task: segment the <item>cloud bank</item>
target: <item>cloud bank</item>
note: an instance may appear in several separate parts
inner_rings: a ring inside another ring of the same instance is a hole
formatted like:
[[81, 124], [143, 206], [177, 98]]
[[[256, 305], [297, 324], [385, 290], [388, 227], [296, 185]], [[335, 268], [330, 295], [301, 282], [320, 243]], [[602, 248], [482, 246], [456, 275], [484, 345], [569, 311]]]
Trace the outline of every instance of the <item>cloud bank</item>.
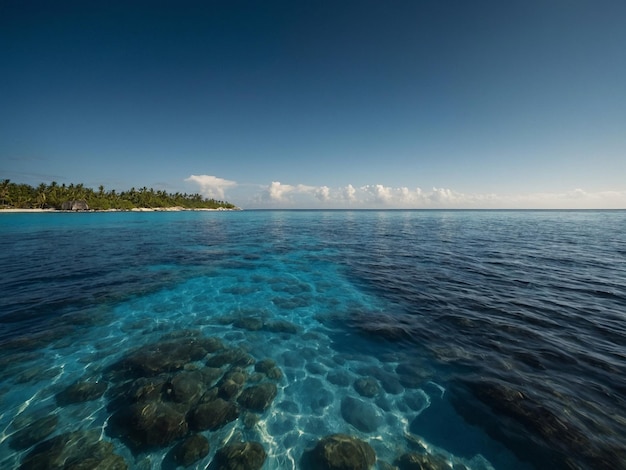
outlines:
[[238, 186], [236, 182], [209, 175], [192, 175], [184, 181], [186, 181], [198, 184], [200, 187], [200, 192], [204, 197], [222, 200], [225, 200], [225, 188]]
[[[253, 184], [241, 185], [233, 181], [208, 175], [192, 175], [185, 180], [200, 185], [202, 195], [219, 199], [226, 199], [244, 208], [262, 208], [395, 209], [572, 209], [626, 209], [626, 190], [616, 191], [586, 191], [579, 188], [563, 192], [542, 192], [521, 194], [469, 193], [460, 192], [444, 187], [433, 187], [429, 189], [387, 186], [382, 184], [371, 184], [360, 186], [347, 185], [340, 187], [332, 187], [325, 185], [316, 186], [301, 184], [290, 184], [274, 181], [269, 184]], [[229, 189], [228, 198], [224, 192]]]
[[457, 206], [462, 207], [489, 199], [484, 197], [477, 198], [461, 194], [445, 188], [434, 188], [430, 191], [425, 191], [420, 188], [394, 187], [377, 184], [354, 187], [351, 183], [343, 187], [333, 188], [326, 186], [294, 185], [273, 181], [270, 185], [260, 186], [261, 190], [253, 199], [252, 203], [254, 207], [267, 206], [271, 207], [334, 208], [437, 208]]
[[429, 189], [386, 186], [382, 184], [374, 184], [357, 187], [350, 184], [346, 186], [333, 188], [326, 186], [292, 185], [274, 181], [269, 186], [261, 186], [261, 192], [251, 201], [253, 207], [332, 208], [358, 208], [438, 209], [513, 209], [517, 208], [540, 209], [585, 209], [602, 208], [613, 209], [626, 208], [626, 191], [608, 191], [590, 192], [580, 189], [563, 192], [548, 192], [520, 194], [470, 193], [459, 192], [450, 188], [436, 187]]

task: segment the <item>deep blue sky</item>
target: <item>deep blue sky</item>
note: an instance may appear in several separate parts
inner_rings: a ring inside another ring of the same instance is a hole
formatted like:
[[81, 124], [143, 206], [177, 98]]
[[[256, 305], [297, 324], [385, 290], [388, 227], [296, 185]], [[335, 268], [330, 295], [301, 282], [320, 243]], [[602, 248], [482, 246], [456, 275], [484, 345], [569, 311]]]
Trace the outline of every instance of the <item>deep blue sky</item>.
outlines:
[[622, 0], [463, 1], [210, 1], [0, 1], [0, 177], [31, 184], [54, 181], [120, 189], [145, 186], [194, 192], [225, 198], [244, 207], [626, 207], [626, 2]]

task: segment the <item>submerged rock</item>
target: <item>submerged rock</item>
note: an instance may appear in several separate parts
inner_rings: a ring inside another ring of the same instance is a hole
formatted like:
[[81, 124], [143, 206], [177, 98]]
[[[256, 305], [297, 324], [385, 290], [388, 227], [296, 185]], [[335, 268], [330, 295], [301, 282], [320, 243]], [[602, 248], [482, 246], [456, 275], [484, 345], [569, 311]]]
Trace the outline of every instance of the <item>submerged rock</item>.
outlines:
[[252, 383], [256, 383], [260, 382], [266, 378], [266, 375], [262, 373], [254, 372], [255, 373], [251, 374], [248, 380], [248, 382]]
[[276, 396], [277, 394], [277, 386], [273, 383], [264, 383], [262, 384], [246, 388], [239, 397], [238, 402], [244, 407], [254, 411], [261, 412], [265, 411], [270, 405]]
[[220, 398], [218, 398], [210, 402], [198, 405], [190, 414], [190, 421], [193, 428], [199, 431], [208, 430], [214, 430], [219, 428], [232, 421], [236, 420], [239, 416], [239, 409], [234, 403], [228, 402]]
[[225, 347], [223, 343], [219, 338], [211, 337], [201, 338], [201, 343], [203, 348], [209, 353], [212, 353], [224, 349]]
[[152, 447], [163, 447], [186, 435], [188, 431], [188, 425], [183, 414], [167, 403], [154, 401], [136, 403], [113, 414], [111, 422], [116, 432], [127, 441], [132, 448], [140, 449]]
[[127, 397], [133, 402], [146, 401], [151, 401], [160, 399], [167, 382], [167, 375], [160, 376], [149, 378], [140, 378], [132, 382], [126, 393]]
[[234, 399], [241, 391], [248, 377], [247, 373], [242, 368], [234, 368], [223, 376], [217, 385], [218, 389], [218, 396], [226, 400]]
[[107, 383], [100, 381], [80, 381], [71, 385], [56, 395], [56, 401], [61, 406], [95, 400], [101, 397], [107, 389]]
[[[534, 463], [548, 460], [561, 461], [572, 467], [571, 462], [581, 461], [586, 463], [589, 468], [620, 468], [614, 464], [625, 461], [626, 453], [623, 449], [603, 441], [598, 442], [589, 429], [582, 426], [567, 412], [567, 408], [561, 411], [551, 408], [549, 402], [545, 401], [518, 385], [502, 381], [478, 379], [464, 381], [464, 387], [484, 406], [468, 401], [462, 388], [454, 387], [451, 391], [452, 403], [460, 413], [484, 427], [490, 435], [503, 441], [522, 458], [528, 459]], [[509, 437], [513, 432], [527, 436], [529, 441], [534, 444], [533, 452], [529, 452], [516, 441]], [[492, 411], [500, 419], [495, 423], [486, 411]], [[476, 412], [480, 413], [480, 420], [476, 419]], [[506, 432], [502, 432], [503, 422]]]
[[217, 386], [215, 386], [208, 390], [201, 398], [199, 403], [202, 404], [209, 403], [215, 400], [219, 397], [219, 390]]
[[186, 467], [191, 465], [209, 454], [210, 446], [208, 439], [202, 435], [198, 434], [194, 434], [177, 445], [173, 450], [174, 459], [180, 464]]
[[202, 336], [202, 330], [183, 329], [181, 330], [177, 330], [163, 335], [160, 339], [163, 340], [169, 340], [183, 338], [188, 338], [190, 337], [197, 338]]
[[364, 377], [370, 376], [377, 379], [387, 393], [394, 394], [399, 394], [403, 392], [404, 388], [401, 384], [396, 375], [379, 367], [373, 366], [366, 366], [358, 369], [357, 372]]
[[391, 394], [397, 395], [403, 393], [405, 389], [400, 382], [400, 381], [393, 377], [390, 377], [384, 380], [379, 378], [380, 382], [381, 382], [382, 386], [386, 393]]
[[278, 333], [283, 333], [294, 334], [298, 333], [298, 327], [290, 322], [280, 320], [278, 321], [271, 322], [265, 325], [264, 329], [271, 332]]
[[58, 423], [58, 415], [50, 415], [34, 421], [18, 431], [12, 436], [9, 442], [10, 447], [16, 450], [20, 450], [25, 449], [44, 439], [54, 432]]
[[375, 431], [382, 423], [383, 419], [381, 413], [371, 404], [359, 399], [347, 396], [341, 401], [341, 413], [344, 420], [359, 430], [367, 433]]
[[204, 382], [207, 386], [214, 384], [216, 380], [222, 376], [223, 372], [220, 368], [204, 367], [199, 370], [202, 374]]
[[276, 362], [271, 359], [267, 358], [257, 362], [254, 367], [255, 371], [263, 373], [266, 373], [272, 369], [276, 367]]
[[170, 387], [168, 389], [170, 399], [179, 403], [194, 404], [199, 400], [206, 391], [206, 387], [203, 375], [201, 371], [184, 371], [175, 375], [169, 383]]
[[274, 304], [278, 307], [285, 310], [292, 310], [303, 307], [306, 307], [310, 305], [312, 301], [312, 296], [308, 295], [301, 295], [303, 296], [281, 297], [275, 297], [271, 299]]
[[243, 317], [235, 320], [233, 323], [234, 327], [245, 329], [251, 331], [257, 331], [262, 329], [265, 323], [261, 319], [252, 317]]
[[242, 417], [241, 417], [245, 428], [250, 429], [254, 428], [259, 421], [260, 417], [256, 414], [247, 411], [243, 413]]
[[261, 444], [257, 442], [242, 442], [240, 443], [230, 443], [218, 450], [215, 456], [214, 462], [215, 466], [215, 470], [259, 470], [264, 464], [266, 457], [266, 453]]
[[264, 374], [269, 378], [275, 380], [280, 380], [283, 376], [282, 372], [274, 360], [270, 359], [265, 359], [260, 361], [255, 364], [255, 371]]
[[397, 465], [400, 470], [450, 470], [450, 467], [445, 460], [441, 457], [423, 453], [411, 452], [402, 455], [398, 460]]
[[19, 375], [15, 376], [15, 382], [20, 384], [25, 383], [31, 382], [48, 381], [53, 379], [59, 375], [63, 370], [59, 367], [51, 367], [51, 368], [43, 366], [34, 366], [22, 371]]
[[346, 387], [346, 386], [350, 385], [351, 379], [350, 375], [346, 372], [342, 370], [332, 370], [327, 373], [326, 379], [328, 382], [334, 385]]
[[109, 454], [102, 458], [88, 458], [74, 464], [63, 467], [66, 470], [127, 470], [128, 466], [122, 457], [116, 454]]
[[254, 360], [247, 352], [240, 348], [233, 348], [212, 356], [207, 360], [206, 365], [210, 367], [222, 367], [227, 364], [235, 366], [245, 367], [254, 363]]
[[184, 337], [178, 339], [150, 344], [142, 347], [127, 356], [113, 366], [113, 372], [130, 373], [142, 377], [149, 377], [158, 375], [165, 372], [171, 372], [183, 369], [187, 363], [200, 360], [217, 347], [215, 339], [209, 338]]
[[376, 455], [374, 449], [367, 443], [354, 437], [342, 434], [334, 434], [323, 438], [317, 443], [314, 449], [305, 453], [303, 457], [304, 468], [324, 470], [366, 470], [371, 468], [374, 464], [376, 460]]
[[305, 367], [308, 372], [314, 375], [325, 375], [327, 372], [327, 368], [322, 365], [318, 363], [314, 362], [308, 362]]
[[370, 398], [377, 396], [380, 392], [380, 387], [377, 380], [372, 377], [367, 377], [365, 378], [357, 379], [354, 384], [355, 390], [362, 396]]
[[427, 381], [432, 378], [433, 373], [429, 368], [423, 365], [415, 363], [401, 363], [395, 368], [400, 382], [404, 387], [412, 389], [420, 388]]
[[113, 453], [113, 443], [100, 440], [100, 430], [90, 430], [65, 433], [38, 444], [23, 460], [20, 469], [26, 470], [31, 469], [43, 470], [64, 469], [95, 469], [124, 470], [128, 467], [121, 457]]
[[271, 369], [266, 374], [268, 378], [274, 380], [278, 380], [282, 379], [283, 375], [283, 374], [280, 368], [276, 367], [275, 367]]

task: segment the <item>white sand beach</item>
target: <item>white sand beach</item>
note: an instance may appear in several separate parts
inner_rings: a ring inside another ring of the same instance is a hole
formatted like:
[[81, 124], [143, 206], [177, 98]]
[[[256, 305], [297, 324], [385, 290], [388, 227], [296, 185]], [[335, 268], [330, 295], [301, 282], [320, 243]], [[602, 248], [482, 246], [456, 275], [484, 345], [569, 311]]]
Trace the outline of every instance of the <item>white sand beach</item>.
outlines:
[[3, 213], [30, 212], [57, 212], [57, 210], [53, 209], [41, 209], [37, 208], [33, 209], [13, 208], [0, 208], [0, 213], [5, 212]]
[[133, 208], [128, 210], [120, 209], [98, 210], [73, 211], [53, 209], [44, 209], [36, 208], [32, 209], [18, 208], [0, 208], [0, 213], [52, 213], [59, 212], [57, 213], [70, 212], [162, 212], [185, 211], [225, 211], [242, 210], [239, 208], [235, 209], [221, 208], [186, 208], [179, 206], [173, 207], [145, 208]]

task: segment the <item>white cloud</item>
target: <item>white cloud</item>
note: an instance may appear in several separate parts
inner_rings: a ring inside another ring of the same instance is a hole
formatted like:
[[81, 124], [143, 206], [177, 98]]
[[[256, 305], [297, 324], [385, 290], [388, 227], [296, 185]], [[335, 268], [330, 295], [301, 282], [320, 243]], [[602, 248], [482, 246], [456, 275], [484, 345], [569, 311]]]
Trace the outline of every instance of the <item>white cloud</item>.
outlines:
[[363, 189], [373, 195], [375, 202], [386, 204], [390, 203], [393, 199], [392, 188], [379, 184], [374, 185], [370, 185], [363, 187]]
[[434, 188], [428, 197], [432, 201], [436, 203], [445, 204], [449, 203], [455, 200], [455, 195], [450, 189], [442, 188]]
[[321, 186], [321, 187], [315, 189], [315, 197], [319, 200], [323, 202], [327, 202], [330, 201], [330, 188], [327, 186]]
[[400, 200], [404, 202], [411, 202], [412, 198], [412, 195], [410, 190], [406, 187], [402, 187], [401, 189], [400, 187]]
[[[325, 185], [316, 186], [301, 184], [286, 184], [273, 180], [269, 185], [243, 184], [209, 175], [193, 175], [185, 180], [199, 185], [204, 196], [225, 200], [225, 189], [234, 188], [228, 194], [233, 198], [232, 202], [245, 208], [282, 207], [313, 208], [345, 208], [364, 209], [369, 208], [428, 209], [446, 208], [455, 209], [591, 209], [595, 208], [618, 209], [626, 209], [626, 190], [616, 191], [591, 191], [579, 188], [561, 192], [553, 191], [522, 194], [497, 194], [479, 191], [470, 193], [462, 193], [446, 187], [433, 187], [430, 191], [419, 188], [385, 186], [381, 184], [371, 184], [355, 187], [351, 184], [340, 187], [332, 187]], [[237, 198], [235, 193], [242, 197]]]
[[294, 186], [286, 184], [282, 184], [277, 181], [273, 181], [267, 188], [267, 196], [271, 201], [280, 202], [285, 201], [285, 196], [295, 190]]
[[412, 190], [407, 187], [402, 187], [398, 189], [399, 196], [399, 200], [402, 205], [410, 206], [413, 205], [421, 204], [425, 201], [423, 191], [419, 187], [414, 190]]
[[349, 202], [355, 202], [356, 200], [356, 190], [351, 184], [347, 184], [349, 185], [345, 187], [342, 192], [343, 198]]
[[[313, 186], [301, 184], [296, 185], [284, 184], [274, 180], [270, 185], [264, 188], [262, 196], [255, 199], [269, 201], [273, 203], [290, 203], [297, 202], [292, 199], [298, 198], [298, 202], [305, 202], [308, 198], [310, 203], [315, 200], [322, 202], [326, 202], [331, 200], [331, 189], [327, 186]], [[306, 197], [297, 197], [302, 195]]]
[[388, 202], [391, 197], [390, 193], [390, 189], [380, 184], [376, 184], [374, 185], [366, 185], [359, 188], [364, 194], [366, 201], [378, 204]]
[[238, 186], [236, 182], [209, 175], [191, 175], [190, 177], [184, 180], [198, 184], [200, 187], [200, 193], [205, 197], [224, 200], [225, 198], [225, 188]]
[[295, 187], [295, 191], [298, 193], [309, 193], [313, 194], [316, 192], [317, 188], [318, 187], [300, 184], [299, 184]]
[[433, 202], [438, 203], [442, 202], [445, 198], [447, 190], [439, 191], [427, 194], [423, 192], [421, 188], [411, 189], [407, 187], [400, 187], [396, 188], [378, 184], [374, 185], [367, 185], [360, 188], [364, 195], [362, 202], [391, 207], [404, 208], [419, 208], [426, 207]]

